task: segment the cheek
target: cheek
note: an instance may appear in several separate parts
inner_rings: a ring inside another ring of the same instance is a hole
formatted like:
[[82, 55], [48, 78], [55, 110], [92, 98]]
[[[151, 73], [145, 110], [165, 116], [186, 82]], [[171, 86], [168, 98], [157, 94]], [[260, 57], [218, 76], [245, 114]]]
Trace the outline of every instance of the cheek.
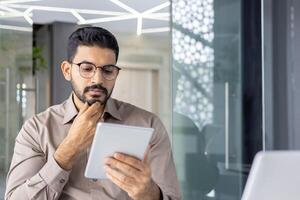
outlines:
[[107, 88], [107, 89], [110, 93], [114, 87], [115, 83], [115, 80], [114, 82], [110, 82], [104, 83], [104, 87]]
[[71, 81], [74, 88], [75, 89], [82, 94], [84, 90], [88, 85], [89, 84], [87, 80], [77, 76], [75, 73], [72, 77], [72, 80]]

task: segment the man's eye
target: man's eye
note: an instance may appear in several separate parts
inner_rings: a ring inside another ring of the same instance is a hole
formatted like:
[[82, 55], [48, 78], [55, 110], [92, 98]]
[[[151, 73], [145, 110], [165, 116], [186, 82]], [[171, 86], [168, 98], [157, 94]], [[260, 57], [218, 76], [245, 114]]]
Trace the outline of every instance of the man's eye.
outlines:
[[108, 74], [113, 73], [114, 69], [114, 67], [110, 66], [106, 67], [105, 66], [102, 70], [103, 72]]
[[86, 72], [94, 71], [93, 70], [94, 67], [92, 65], [82, 64], [81, 67], [82, 70]]

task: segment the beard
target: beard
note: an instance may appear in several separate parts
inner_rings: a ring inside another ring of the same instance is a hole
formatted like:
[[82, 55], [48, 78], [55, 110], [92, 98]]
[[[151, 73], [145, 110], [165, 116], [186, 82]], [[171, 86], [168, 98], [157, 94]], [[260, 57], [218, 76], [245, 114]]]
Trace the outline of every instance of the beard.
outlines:
[[[89, 86], [85, 87], [82, 93], [71, 79], [71, 82], [72, 88], [75, 94], [81, 102], [86, 103], [87, 101], [88, 105], [90, 105], [95, 104], [93, 103], [98, 102], [102, 105], [105, 105], [111, 95], [113, 90], [110, 92], [104, 87], [100, 84], [96, 84]], [[99, 95], [94, 95], [90, 98], [86, 98], [88, 97], [86, 96], [88, 92], [93, 90], [96, 89], [97, 89], [101, 91], [101, 94]]]

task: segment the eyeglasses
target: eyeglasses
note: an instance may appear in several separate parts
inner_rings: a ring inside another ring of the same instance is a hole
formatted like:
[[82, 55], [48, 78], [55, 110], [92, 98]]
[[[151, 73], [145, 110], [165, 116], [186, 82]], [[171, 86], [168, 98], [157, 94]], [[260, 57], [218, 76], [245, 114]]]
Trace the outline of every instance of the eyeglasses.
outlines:
[[97, 67], [98, 68], [102, 69], [101, 70], [101, 73], [103, 78], [110, 81], [116, 79], [117, 75], [118, 77], [119, 70], [121, 70], [121, 68], [117, 67], [117, 66], [109, 64], [108, 65], [100, 66], [98, 67], [94, 64], [89, 62], [83, 61], [85, 62], [75, 63], [70, 63], [77, 65], [79, 68], [79, 72], [82, 77], [87, 79], [91, 78], [95, 75]]

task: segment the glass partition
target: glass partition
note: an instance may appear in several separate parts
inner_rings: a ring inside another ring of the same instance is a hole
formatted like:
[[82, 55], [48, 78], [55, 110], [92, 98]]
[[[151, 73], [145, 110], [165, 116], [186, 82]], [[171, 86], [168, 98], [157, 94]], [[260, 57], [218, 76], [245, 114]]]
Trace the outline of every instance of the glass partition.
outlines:
[[[13, 26], [0, 26], [0, 105], [0, 138], [1, 136], [0, 145], [0, 193], [1, 199], [3, 198], [5, 189], [5, 181], [7, 172], [10, 165], [11, 157], [13, 153], [15, 138], [19, 131], [25, 119], [31, 116], [35, 113], [35, 80], [32, 74], [32, 35], [30, 30], [23, 31], [12, 29]], [[0, 24], [3, 23], [0, 19]]]
[[[214, 199], [227, 200], [240, 200], [253, 157], [258, 150], [262, 149], [261, 142], [261, 98], [259, 94], [261, 86], [259, 81], [261, 76], [260, 69], [260, 57], [256, 58], [248, 53], [252, 50], [251, 37], [256, 39], [255, 44], [261, 45], [255, 27], [260, 27], [252, 13], [260, 13], [259, 7], [255, 10], [256, 4], [252, 2], [251, 6], [242, 0], [219, 1], [215, 0], [172, 0], [172, 56], [173, 60], [172, 71], [173, 113], [172, 131], [173, 135], [173, 148], [176, 166], [184, 200]], [[258, 107], [258, 112], [253, 114], [254, 106]], [[257, 61], [252, 68], [252, 58]], [[253, 77], [258, 77], [253, 84]], [[260, 55], [260, 47], [257, 51]]]

